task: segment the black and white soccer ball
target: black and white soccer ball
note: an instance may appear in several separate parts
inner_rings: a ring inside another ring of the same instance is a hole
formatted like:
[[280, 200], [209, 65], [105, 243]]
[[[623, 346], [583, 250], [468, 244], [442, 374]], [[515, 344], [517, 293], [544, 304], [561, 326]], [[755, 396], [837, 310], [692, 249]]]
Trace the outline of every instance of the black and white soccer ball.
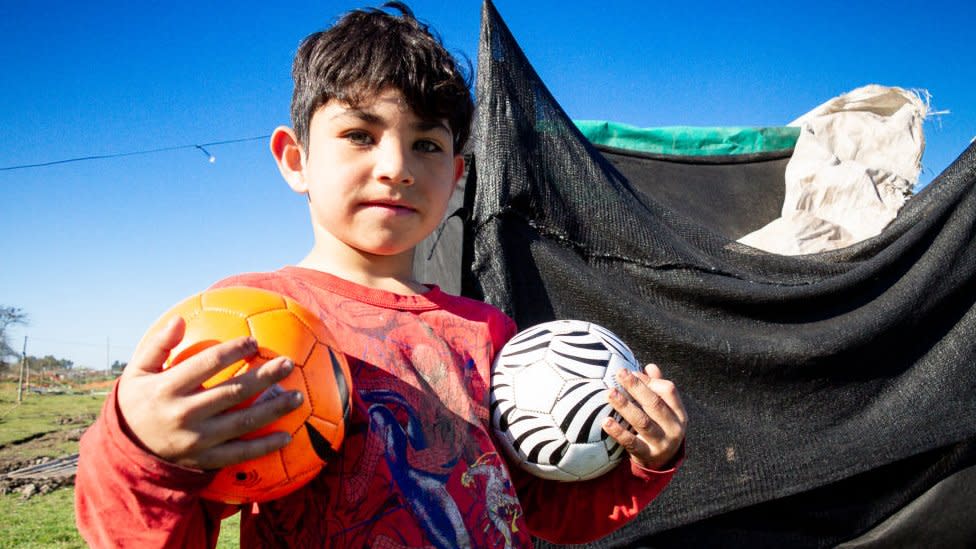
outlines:
[[635, 371], [640, 369], [632, 351], [612, 332], [596, 324], [575, 320], [558, 320], [537, 325], [516, 334], [498, 353], [492, 366], [490, 412], [492, 426], [498, 441], [509, 459], [536, 476], [559, 481], [577, 481], [595, 478], [611, 470], [624, 456], [623, 448], [602, 429], [603, 419], [610, 415], [626, 425], [606, 399], [610, 386], [622, 390], [615, 378], [616, 372], [623, 368]]

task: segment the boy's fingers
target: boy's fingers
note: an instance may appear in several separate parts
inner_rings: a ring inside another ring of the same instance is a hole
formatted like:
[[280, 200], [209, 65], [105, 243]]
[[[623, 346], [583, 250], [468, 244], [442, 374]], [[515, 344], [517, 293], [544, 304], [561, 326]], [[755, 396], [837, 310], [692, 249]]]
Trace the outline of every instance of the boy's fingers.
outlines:
[[247, 460], [257, 458], [284, 447], [292, 439], [288, 433], [276, 432], [263, 437], [247, 440], [234, 440], [214, 447], [200, 453], [192, 462], [182, 464], [189, 466], [208, 470], [212, 470], [240, 463]]
[[[673, 423], [678, 421], [677, 415], [671, 407], [671, 403], [656, 391], [652, 390], [651, 386], [660, 387], [663, 392], [668, 393], [666, 387], [670, 386], [673, 393], [673, 383], [667, 380], [659, 379], [652, 379], [647, 383], [643, 382], [639, 376], [625, 370], [617, 372], [617, 379], [625, 390], [636, 403], [634, 407], [642, 410], [652, 422], [659, 424]], [[648, 427], [648, 434], [655, 429]], [[635, 428], [639, 428], [638, 424], [631, 423]], [[641, 420], [641, 423], [647, 423], [647, 420]], [[631, 418], [625, 416], [629, 423]]]
[[664, 431], [658, 423], [652, 416], [652, 412], [634, 402], [621, 392], [612, 388], [609, 392], [608, 399], [611, 404], [624, 420], [634, 428], [638, 434], [649, 440], [654, 439], [659, 439], [664, 435]]
[[687, 425], [687, 413], [679, 393], [674, 383], [668, 380], [660, 379], [655, 379], [648, 384], [649, 388], [663, 400], [665, 401], [677, 420], [683, 425]]
[[141, 342], [134, 353], [132, 359], [123, 371], [123, 375], [131, 376], [143, 373], [156, 373], [162, 370], [163, 365], [167, 359], [171, 350], [179, 344], [183, 337], [185, 330], [185, 321], [178, 316], [171, 319], [159, 330]]
[[611, 437], [619, 443], [628, 454], [633, 455], [640, 455], [646, 452], [646, 445], [632, 432], [624, 427], [618, 422], [610, 417], [606, 417], [603, 422], [603, 428]]
[[683, 439], [682, 427], [670, 424], [669, 432], [640, 408], [618, 391], [611, 390], [610, 401], [621, 416], [634, 430], [626, 429], [612, 417], [606, 418], [603, 423], [604, 430], [619, 443], [630, 456], [642, 467], [656, 469], [671, 460]]
[[215, 386], [188, 397], [189, 415], [203, 419], [215, 416], [263, 392], [270, 387], [287, 376], [293, 370], [293, 363], [285, 357], [277, 357], [241, 375], [235, 376]]
[[226, 441], [232, 440], [252, 432], [285, 415], [301, 405], [304, 398], [300, 392], [288, 391], [276, 395], [268, 400], [256, 403], [246, 408], [212, 417], [207, 423], [206, 431], [213, 440]]
[[654, 379], [663, 379], [663, 374], [659, 367], [656, 364], [650, 363], [644, 367], [644, 372], [649, 378]]
[[686, 413], [675, 384], [671, 381], [663, 378], [663, 374], [658, 366], [654, 364], [647, 364], [643, 372], [630, 372], [636, 377], [654, 393], [665, 401], [679, 421], [683, 423], [686, 421]]
[[222, 370], [238, 361], [251, 357], [258, 351], [257, 342], [251, 337], [240, 337], [229, 341], [223, 342], [203, 350], [168, 370], [175, 387], [181, 391], [195, 391], [207, 380]]
[[674, 383], [669, 380], [664, 379], [662, 371], [656, 364], [651, 363], [646, 365], [641, 379], [648, 387], [665, 401], [674, 413], [677, 418], [683, 425], [687, 423], [687, 413], [676, 387]]
[[669, 380], [657, 378], [650, 378], [646, 374], [639, 376], [619, 371], [617, 379], [632, 398], [630, 399], [616, 391], [611, 391], [610, 402], [626, 421], [635, 429], [638, 436], [646, 442], [654, 455], [667, 450], [684, 438], [687, 420], [685, 411], [673, 382]]

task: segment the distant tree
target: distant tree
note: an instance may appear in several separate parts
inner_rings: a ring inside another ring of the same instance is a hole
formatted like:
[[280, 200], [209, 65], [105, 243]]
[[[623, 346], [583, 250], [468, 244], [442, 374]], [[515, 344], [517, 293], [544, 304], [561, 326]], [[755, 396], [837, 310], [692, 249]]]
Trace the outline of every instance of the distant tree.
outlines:
[[28, 324], [28, 318], [27, 314], [18, 308], [10, 306], [0, 306], [0, 363], [10, 356], [15, 356], [18, 354], [12, 346], [10, 339], [10, 335], [8, 331], [8, 327]]
[[73, 361], [65, 359], [59, 359], [51, 355], [47, 355], [40, 358], [32, 356], [28, 356], [27, 360], [32, 370], [68, 370], [72, 369], [74, 364]]
[[111, 372], [117, 372], [121, 373], [127, 365], [127, 362], [121, 362], [115, 359], [111, 365]]

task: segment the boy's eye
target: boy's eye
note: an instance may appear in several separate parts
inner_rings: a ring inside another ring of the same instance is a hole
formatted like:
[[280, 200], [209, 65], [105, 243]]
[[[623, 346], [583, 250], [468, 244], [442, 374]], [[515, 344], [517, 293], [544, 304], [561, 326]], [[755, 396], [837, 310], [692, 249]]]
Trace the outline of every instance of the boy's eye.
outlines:
[[427, 153], [434, 153], [439, 152], [444, 149], [437, 143], [433, 141], [427, 140], [419, 140], [414, 144], [414, 149], [420, 152]]
[[361, 131], [351, 131], [346, 133], [343, 137], [349, 141], [357, 145], [367, 145], [372, 143], [372, 137], [367, 132]]

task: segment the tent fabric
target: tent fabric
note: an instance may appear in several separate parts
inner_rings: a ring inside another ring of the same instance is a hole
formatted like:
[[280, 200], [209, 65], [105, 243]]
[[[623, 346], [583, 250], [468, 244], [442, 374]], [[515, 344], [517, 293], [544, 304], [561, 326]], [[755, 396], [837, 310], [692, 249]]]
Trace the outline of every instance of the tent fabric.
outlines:
[[976, 466], [970, 466], [933, 485], [923, 494], [870, 530], [857, 538], [838, 545], [838, 549], [881, 549], [893, 547], [976, 547], [976, 530], [973, 526], [976, 515], [974, 487], [976, 487]]
[[597, 150], [628, 182], [641, 200], [652, 200], [675, 215], [683, 218], [696, 220], [703, 228], [735, 240], [762, 227], [780, 215], [785, 192], [784, 173], [790, 159], [789, 151], [776, 151], [740, 155], [695, 157], [658, 155], [599, 146]]
[[895, 218], [898, 212], [911, 195], [921, 169], [921, 158], [924, 148], [923, 124], [928, 108], [918, 93], [895, 87], [868, 85], [843, 94], [817, 107], [793, 123], [803, 128], [785, 173], [785, 194], [782, 216], [761, 229], [740, 239], [742, 243], [771, 252], [787, 255], [809, 254], [842, 248], [876, 235]]
[[[624, 155], [630, 164], [619, 168], [582, 136], [539, 79], [490, 2], [484, 4], [477, 84], [478, 107], [471, 169], [463, 192], [461, 216], [450, 219], [440, 244], [426, 247], [420, 260], [459, 273], [461, 293], [500, 306], [523, 328], [555, 318], [581, 318], [604, 325], [626, 340], [641, 361], [658, 363], [679, 388], [690, 416], [685, 465], [666, 491], [631, 524], [592, 546], [695, 546], [695, 541], [730, 546], [826, 547], [865, 534], [941, 482], [976, 464], [976, 245], [976, 147], [972, 147], [903, 208], [898, 217], [877, 236], [844, 249], [792, 258], [763, 252], [735, 242], [732, 209], [748, 220], [755, 212], [729, 197], [722, 174], [715, 171], [693, 183], [678, 181], [660, 196], [654, 179], [663, 166], [685, 166], [673, 176], [684, 179], [697, 168], [720, 169], [724, 163], [669, 162]], [[749, 193], [781, 192], [782, 184], [755, 180]], [[725, 221], [700, 217], [725, 212]], [[970, 511], [954, 507], [943, 511], [960, 515]], [[436, 255], [457, 255], [439, 264]]]
[[593, 144], [639, 152], [686, 156], [723, 156], [786, 151], [793, 149], [800, 135], [800, 127], [705, 127], [683, 126], [651, 128], [641, 128], [623, 123], [610, 121], [576, 120], [575, 124], [584, 136]]

